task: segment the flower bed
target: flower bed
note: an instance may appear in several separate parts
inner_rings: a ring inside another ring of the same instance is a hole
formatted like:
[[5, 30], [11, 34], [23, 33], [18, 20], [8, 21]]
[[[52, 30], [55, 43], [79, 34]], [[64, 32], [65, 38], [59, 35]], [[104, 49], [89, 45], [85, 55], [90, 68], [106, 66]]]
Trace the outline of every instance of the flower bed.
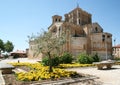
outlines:
[[47, 66], [43, 66], [39, 63], [32, 64], [30, 63], [11, 63], [12, 65], [17, 66], [27, 66], [31, 68], [31, 70], [30, 71], [26, 73], [22, 72], [15, 73], [16, 76], [18, 80], [25, 81], [36, 81], [50, 79], [54, 79], [52, 80], [56, 79], [65, 78], [69, 78], [79, 76], [81, 76], [74, 71], [68, 71], [58, 68], [53, 68], [53, 72], [49, 73], [48, 69], [49, 71], [49, 67]]
[[95, 66], [94, 64], [84, 64], [75, 63], [71, 64], [60, 64], [59, 67], [64, 68], [69, 68], [80, 67], [84, 67]]

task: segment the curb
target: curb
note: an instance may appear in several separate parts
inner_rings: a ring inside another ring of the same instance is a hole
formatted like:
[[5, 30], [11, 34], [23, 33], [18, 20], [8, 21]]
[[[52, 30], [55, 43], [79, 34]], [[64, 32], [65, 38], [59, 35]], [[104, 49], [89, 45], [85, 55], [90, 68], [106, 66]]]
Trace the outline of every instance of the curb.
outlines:
[[79, 82], [87, 80], [98, 79], [98, 77], [92, 76], [90, 77], [79, 78], [67, 79], [63, 80], [53, 81], [47, 82], [39, 83], [29, 84], [32, 85], [65, 85], [77, 82]]
[[5, 81], [2, 74], [1, 69], [0, 71], [0, 85], [5, 85]]

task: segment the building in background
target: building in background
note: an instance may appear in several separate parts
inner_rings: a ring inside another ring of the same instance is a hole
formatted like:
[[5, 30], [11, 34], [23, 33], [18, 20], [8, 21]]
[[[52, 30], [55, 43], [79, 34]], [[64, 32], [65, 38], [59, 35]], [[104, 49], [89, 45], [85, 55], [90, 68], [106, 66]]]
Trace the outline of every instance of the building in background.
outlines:
[[[66, 37], [67, 42], [66, 43], [61, 49], [61, 53], [65, 52], [69, 52], [73, 54], [75, 56], [79, 55], [81, 53], [93, 54], [97, 53], [101, 58], [101, 59], [105, 59], [112, 58], [112, 34], [110, 33], [104, 32], [102, 27], [96, 22], [93, 23], [92, 20], [92, 15], [89, 13], [83, 10], [77, 6], [77, 7], [68, 13], [64, 15], [66, 19], [62, 20], [62, 16], [56, 15], [52, 16], [52, 24], [48, 27], [48, 31], [52, 32], [54, 36], [55, 36], [59, 37], [63, 31], [67, 34], [67, 39]], [[33, 54], [31, 50], [29, 49], [29, 57], [33, 57]], [[30, 43], [30, 48], [33, 46], [35, 46], [34, 43]]]
[[13, 58], [26, 58], [27, 56], [27, 49], [26, 51], [22, 50], [17, 50], [15, 51], [10, 53], [10, 56], [13, 56]]
[[113, 46], [113, 54], [114, 58], [120, 58], [120, 44]]

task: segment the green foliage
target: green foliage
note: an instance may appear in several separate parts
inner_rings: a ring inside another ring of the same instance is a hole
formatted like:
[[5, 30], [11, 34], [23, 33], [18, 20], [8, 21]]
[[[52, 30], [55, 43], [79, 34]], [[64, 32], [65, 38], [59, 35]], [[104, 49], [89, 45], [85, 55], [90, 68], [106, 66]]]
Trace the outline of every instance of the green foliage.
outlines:
[[[59, 64], [59, 57], [55, 57], [51, 59], [51, 65], [54, 66], [58, 66]], [[49, 66], [50, 60], [48, 57], [46, 57], [42, 59], [42, 65], [47, 66]]]
[[59, 53], [60, 51], [61, 46], [65, 44], [66, 41], [65, 34], [60, 34], [62, 35], [58, 37], [54, 36], [53, 36], [52, 32], [44, 32], [44, 33], [34, 37], [35, 36], [30, 37], [29, 39], [29, 43], [33, 43], [37, 45], [35, 46], [31, 49], [34, 53], [36, 57], [37, 56], [41, 53], [45, 55], [46, 56], [51, 57], [51, 55]]
[[14, 47], [15, 46], [11, 43], [13, 42], [8, 41], [4, 44], [5, 50], [6, 52], [10, 52], [13, 51]]
[[49, 65], [49, 61], [48, 57], [44, 57], [46, 58], [43, 58], [41, 63], [43, 64], [41, 65], [48, 66]]
[[92, 56], [93, 60], [93, 62], [99, 62], [100, 60], [100, 58], [97, 53], [96, 54]]
[[1, 56], [1, 52], [11, 52], [13, 50], [14, 46], [13, 46], [12, 42], [8, 41], [6, 43], [2, 42], [4, 41], [0, 39], [0, 54]]
[[19, 56], [20, 55], [16, 54], [12, 57], [15, 59], [15, 58], [19, 58]]
[[69, 53], [64, 53], [60, 58], [59, 56], [60, 62], [61, 63], [67, 64], [68, 63], [72, 63], [72, 61], [73, 59], [71, 54]]
[[0, 39], [0, 51], [4, 51], [4, 44], [3, 40]]
[[54, 57], [52, 60], [52, 66], [58, 66], [59, 64], [59, 57]]
[[[35, 36], [29, 37], [29, 43], [33, 43], [37, 46], [35, 46], [31, 49], [34, 53], [34, 56], [37, 56], [41, 53], [46, 56], [48, 57], [48, 61], [47, 59], [44, 60], [43, 58], [43, 62], [46, 62], [47, 66], [49, 63], [49, 72], [52, 72], [52, 65], [56, 65], [57, 61], [56, 63], [53, 57], [52, 59], [52, 55], [57, 54], [59, 54], [61, 46], [65, 44], [66, 40], [65, 33], [61, 33], [61, 35], [57, 37], [58, 36], [53, 36], [53, 33], [49, 31], [50, 32], [44, 32], [44, 33], [37, 36]], [[56, 57], [55, 59], [57, 59]], [[54, 63], [56, 64], [53, 64]]]
[[119, 57], [115, 57], [114, 60], [119, 61], [120, 59]]
[[94, 61], [92, 57], [86, 54], [80, 54], [78, 57], [78, 62], [82, 64], [90, 64]]

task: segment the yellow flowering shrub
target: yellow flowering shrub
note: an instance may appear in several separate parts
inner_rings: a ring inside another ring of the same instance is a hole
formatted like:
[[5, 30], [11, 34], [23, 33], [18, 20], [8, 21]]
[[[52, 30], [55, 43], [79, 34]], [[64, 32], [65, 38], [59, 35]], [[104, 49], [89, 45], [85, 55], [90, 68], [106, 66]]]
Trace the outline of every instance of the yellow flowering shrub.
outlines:
[[28, 73], [20, 72], [16, 73], [16, 76], [18, 80], [25, 81], [37, 81], [47, 79], [57, 79], [69, 77], [73, 77], [77, 75], [79, 75], [74, 71], [68, 71], [58, 68], [53, 68], [53, 72], [49, 73], [49, 67], [47, 66], [43, 66], [39, 63], [31, 63], [33, 64], [29, 63], [11, 63], [12, 65], [17, 66], [27, 66], [31, 68], [31, 71], [27, 72]]
[[93, 64], [84, 64], [74, 63], [72, 64], [61, 64], [58, 66], [62, 68], [66, 68], [79, 67], [85, 67], [92, 66], [96, 66]]

